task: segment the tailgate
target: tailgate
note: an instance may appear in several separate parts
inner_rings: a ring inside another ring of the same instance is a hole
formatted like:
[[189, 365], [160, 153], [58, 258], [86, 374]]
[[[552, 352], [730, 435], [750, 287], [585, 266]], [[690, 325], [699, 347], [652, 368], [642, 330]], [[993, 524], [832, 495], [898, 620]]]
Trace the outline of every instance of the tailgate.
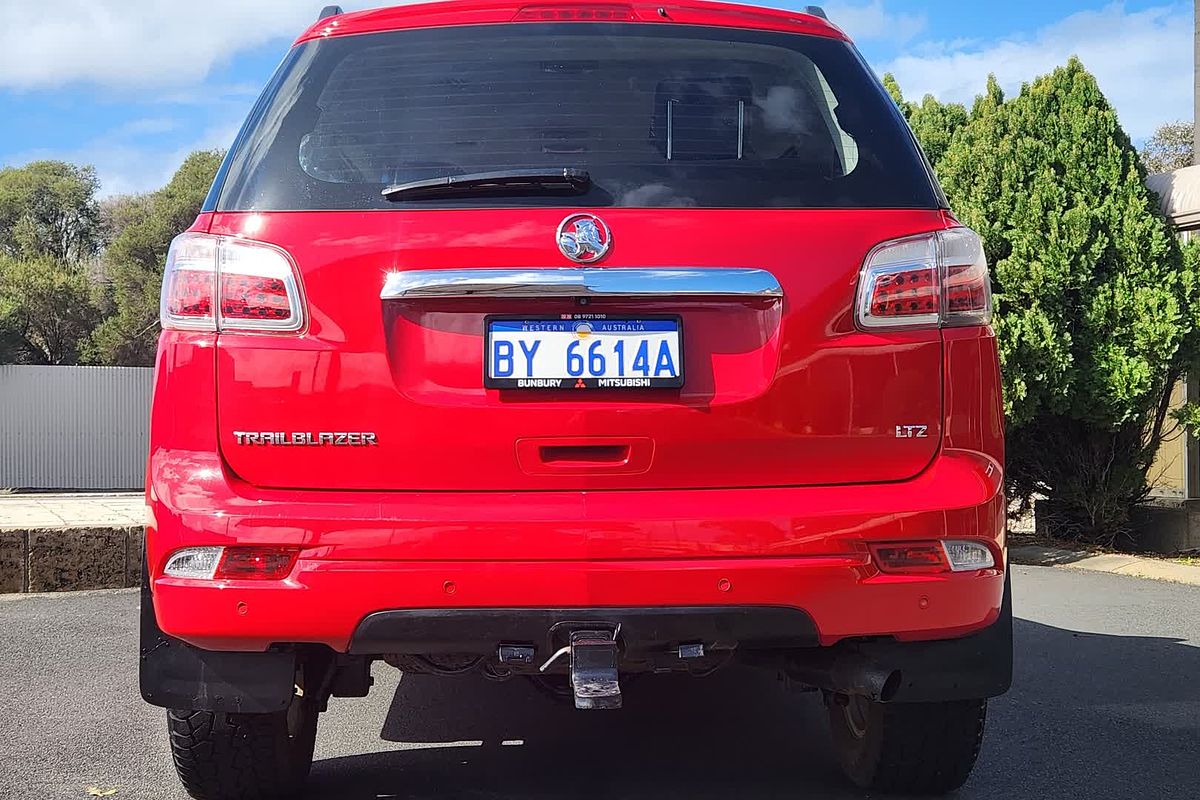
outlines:
[[[614, 297], [477, 296], [380, 298], [390, 273], [439, 270], [520, 269], [534, 276], [569, 265], [554, 246], [562, 209], [505, 209], [367, 212], [218, 213], [211, 232], [251, 237], [287, 248], [298, 267], [310, 322], [299, 335], [221, 333], [218, 337], [218, 411], [222, 454], [233, 472], [257, 486], [318, 489], [497, 490], [751, 487], [895, 481], [913, 477], [931, 461], [940, 443], [942, 347], [938, 329], [885, 333], [856, 331], [851, 313], [859, 270], [867, 252], [880, 241], [943, 226], [940, 211], [618, 209], [598, 209], [617, 244], [596, 270], [628, 268], [696, 271], [737, 268], [765, 271], [777, 280], [783, 296], [735, 295], [704, 297], [664, 290]], [[485, 320], [497, 315], [521, 319], [574, 319], [583, 314], [616, 319], [677, 318], [681, 326], [682, 386], [662, 388], [485, 388]]]

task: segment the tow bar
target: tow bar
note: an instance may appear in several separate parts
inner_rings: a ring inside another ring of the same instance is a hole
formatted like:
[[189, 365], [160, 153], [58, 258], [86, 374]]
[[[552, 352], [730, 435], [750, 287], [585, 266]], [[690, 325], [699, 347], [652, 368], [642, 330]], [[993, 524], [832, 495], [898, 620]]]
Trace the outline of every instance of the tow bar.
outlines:
[[581, 630], [571, 632], [568, 645], [558, 650], [539, 669], [543, 673], [560, 657], [570, 654], [570, 679], [576, 709], [620, 709], [622, 701], [617, 668], [618, 658], [617, 636], [620, 626], [611, 631], [595, 630]]

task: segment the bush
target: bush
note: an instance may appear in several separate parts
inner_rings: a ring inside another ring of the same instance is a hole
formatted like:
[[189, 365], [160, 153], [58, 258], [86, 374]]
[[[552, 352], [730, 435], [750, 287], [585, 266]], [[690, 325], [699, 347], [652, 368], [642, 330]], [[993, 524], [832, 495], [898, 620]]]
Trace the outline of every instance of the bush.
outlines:
[[[1007, 483], [1012, 496], [1027, 503], [1034, 494], [1046, 495], [1060, 514], [1059, 532], [1079, 540], [1110, 544], [1128, 530], [1129, 508], [1147, 496], [1149, 467], [1165, 432], [1173, 424], [1167, 414], [1170, 391], [1197, 356], [1197, 313], [1200, 307], [1195, 258], [1185, 260], [1150, 191], [1138, 155], [1092, 76], [1077, 59], [1024, 87], [1018, 96], [1007, 101], [993, 78], [966, 121], [951, 131], [946, 145], [945, 125], [937, 126], [929, 150], [944, 153], [935, 165], [957, 217], [981, 233], [993, 274], [1007, 418]], [[956, 114], [938, 111], [928, 98], [921, 107], [928, 119], [953, 121]], [[919, 139], [931, 138], [914, 124]]]

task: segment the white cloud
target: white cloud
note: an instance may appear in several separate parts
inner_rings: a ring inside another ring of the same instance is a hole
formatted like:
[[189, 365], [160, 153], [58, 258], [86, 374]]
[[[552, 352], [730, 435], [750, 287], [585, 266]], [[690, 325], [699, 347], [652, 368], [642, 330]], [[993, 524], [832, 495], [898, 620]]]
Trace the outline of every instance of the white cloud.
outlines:
[[883, 0], [873, 0], [865, 3], [830, 2], [823, 5], [831, 21], [843, 30], [856, 42], [883, 39], [899, 44], [909, 41], [926, 27], [926, 17], [922, 14], [893, 13], [885, 10]]
[[1126, 131], [1137, 141], [1149, 136], [1158, 125], [1169, 120], [1193, 118], [1193, 31], [1190, 5], [1178, 4], [1129, 13], [1120, 2], [1098, 10], [1075, 13], [1026, 37], [1013, 37], [987, 42], [932, 43], [922, 46], [918, 54], [901, 56], [880, 67], [880, 72], [892, 71], [908, 99], [918, 99], [928, 93], [941, 100], [969, 103], [984, 90], [987, 74], [995, 74], [1007, 94], [1014, 94], [1022, 84], [1048, 72], [1076, 54], [1097, 78], [1101, 89], [1115, 107]]
[[[160, 86], [181, 85], [201, 80], [212, 68], [236, 53], [280, 37], [293, 37], [314, 22], [321, 3], [292, 0], [209, 0], [197, 5], [174, 0], [44, 0], [38, 2], [5, 2], [4, 23], [0, 28], [0, 87], [31, 90], [78, 82], [110, 86]], [[346, 9], [368, 7], [372, 2], [346, 2]]]
[[180, 147], [152, 148], [137, 140], [141, 132], [153, 133], [155, 127], [164, 127], [165, 120], [138, 120], [118, 127], [70, 149], [34, 149], [13, 154], [5, 159], [9, 164], [20, 165], [36, 160], [53, 159], [95, 166], [100, 185], [99, 195], [103, 197], [157, 190], [166, 184], [188, 155], [197, 150], [226, 148], [233, 140], [240, 125], [240, 118], [216, 122]]

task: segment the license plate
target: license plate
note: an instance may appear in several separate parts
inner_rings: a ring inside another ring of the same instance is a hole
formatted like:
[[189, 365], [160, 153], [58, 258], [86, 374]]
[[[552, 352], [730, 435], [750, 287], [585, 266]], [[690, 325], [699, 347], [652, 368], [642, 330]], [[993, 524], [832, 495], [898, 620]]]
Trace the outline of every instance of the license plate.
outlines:
[[484, 386], [491, 388], [546, 389], [605, 389], [678, 388], [683, 385], [681, 321], [679, 317], [610, 318], [597, 315], [578, 315], [566, 318], [534, 318], [490, 317], [486, 319]]

